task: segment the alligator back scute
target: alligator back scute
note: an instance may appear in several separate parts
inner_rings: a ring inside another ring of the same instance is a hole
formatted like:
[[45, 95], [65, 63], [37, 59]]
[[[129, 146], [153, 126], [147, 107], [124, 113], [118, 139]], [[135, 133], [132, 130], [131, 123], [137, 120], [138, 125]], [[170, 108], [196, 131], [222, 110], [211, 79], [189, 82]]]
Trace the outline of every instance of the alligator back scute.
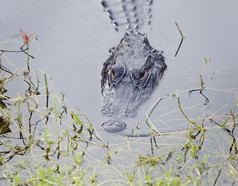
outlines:
[[125, 31], [126, 32], [135, 32], [137, 31], [146, 24], [150, 24], [151, 22], [151, 15], [152, 17], [151, 10], [151, 6], [153, 2], [153, 0], [113, 0], [115, 1], [109, 0], [102, 0], [101, 3], [104, 8], [104, 9], [109, 15], [109, 17], [111, 21], [115, 26], [115, 30], [117, 31], [121, 29]]

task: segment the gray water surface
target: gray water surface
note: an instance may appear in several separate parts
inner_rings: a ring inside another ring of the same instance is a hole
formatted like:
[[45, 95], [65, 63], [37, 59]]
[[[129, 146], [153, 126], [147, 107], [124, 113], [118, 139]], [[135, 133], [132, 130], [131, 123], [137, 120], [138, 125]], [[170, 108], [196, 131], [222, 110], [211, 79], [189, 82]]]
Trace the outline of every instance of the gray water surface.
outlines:
[[[1, 11], [0, 16], [2, 24], [0, 29], [1, 37], [8, 37], [18, 34], [18, 29], [22, 28], [28, 33], [36, 32], [40, 49], [39, 54], [34, 61], [35, 65], [47, 73], [53, 78], [54, 86], [59, 93], [62, 89], [71, 104], [76, 106], [85, 112], [92, 121], [102, 121], [100, 114], [101, 101], [100, 88], [100, 75], [103, 63], [109, 56], [108, 50], [112, 47], [116, 46], [124, 35], [123, 31], [115, 32], [114, 27], [110, 22], [107, 13], [103, 11], [99, 1], [95, 0], [47, 1], [26, 1], [5, 1], [1, 2]], [[148, 39], [150, 43], [155, 49], [164, 51], [168, 68], [156, 91], [148, 102], [145, 103], [138, 115], [141, 116], [158, 98], [171, 93], [178, 89], [189, 89], [194, 84], [189, 77], [198, 78], [201, 71], [204, 67], [204, 57], [213, 59], [206, 72], [207, 74], [212, 73], [227, 61], [237, 59], [237, 50], [238, 40], [236, 34], [238, 30], [236, 19], [238, 13], [235, 8], [238, 4], [237, 1], [229, 1], [225, 3], [224, 1], [183, 1], [155, 1], [152, 8], [152, 25], [143, 27], [140, 32], [148, 34]], [[175, 20], [179, 24], [182, 31], [186, 38], [176, 58], [174, 56], [179, 44], [181, 37], [175, 24]]]

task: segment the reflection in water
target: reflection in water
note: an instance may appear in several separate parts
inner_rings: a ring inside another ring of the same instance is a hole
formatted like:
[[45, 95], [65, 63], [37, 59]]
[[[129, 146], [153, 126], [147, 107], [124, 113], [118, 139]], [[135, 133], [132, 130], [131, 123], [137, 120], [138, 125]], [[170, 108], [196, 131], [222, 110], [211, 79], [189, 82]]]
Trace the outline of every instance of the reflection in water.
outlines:
[[[138, 0], [134, 1], [123, 1], [116, 3], [110, 3], [106, 1], [102, 1], [102, 4], [105, 10], [109, 13], [109, 17], [116, 26], [116, 30], [122, 27], [125, 31], [125, 35], [118, 46], [111, 49], [110, 51], [111, 55], [103, 65], [101, 85], [101, 90], [103, 97], [103, 101], [102, 112], [103, 116], [110, 117], [114, 119], [103, 123], [103, 128], [108, 132], [118, 132], [125, 129], [125, 122], [120, 121], [122, 118], [135, 117], [138, 107], [148, 99], [161, 78], [167, 66], [164, 62], [164, 56], [162, 55], [163, 51], [158, 51], [150, 46], [148, 41], [145, 35], [139, 33], [139, 29], [146, 23], [148, 23], [148, 15], [151, 16], [151, 7], [152, 1], [145, 1]], [[122, 19], [123, 16], [126, 20]]]

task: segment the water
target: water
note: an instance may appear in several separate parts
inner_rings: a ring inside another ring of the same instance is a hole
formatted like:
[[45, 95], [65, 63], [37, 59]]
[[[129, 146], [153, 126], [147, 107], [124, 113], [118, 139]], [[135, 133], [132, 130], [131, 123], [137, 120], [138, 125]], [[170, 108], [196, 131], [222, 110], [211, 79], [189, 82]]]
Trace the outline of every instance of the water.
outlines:
[[[5, 1], [1, 0], [0, 17], [0, 41], [19, 33], [19, 27], [29, 34], [36, 32], [38, 39], [39, 50], [33, 43], [32, 53], [37, 55], [33, 62], [36, 67], [51, 76], [57, 95], [62, 89], [71, 107], [76, 106], [84, 112], [99, 131], [103, 139], [110, 142], [110, 150], [112, 154], [112, 164], [122, 172], [127, 170], [127, 166], [134, 165], [138, 155], [160, 156], [174, 148], [180, 150], [188, 139], [178, 134], [156, 137], [159, 148], [158, 150], [152, 142], [154, 148], [152, 152], [149, 138], [137, 138], [127, 141], [121, 136], [105, 134], [100, 125], [108, 119], [101, 116], [102, 97], [100, 84], [102, 65], [109, 56], [109, 49], [118, 45], [124, 35], [123, 31], [116, 32], [106, 12], [104, 12], [98, 0], [72, 0], [68, 1], [62, 0], [43, 1], [21, 0]], [[206, 1], [170, 1], [162, 0], [153, 2], [151, 25], [143, 27], [139, 32], [146, 33], [151, 46], [156, 49], [164, 51], [165, 61], [168, 67], [159, 85], [149, 100], [140, 107], [136, 118], [128, 119], [127, 124], [132, 125], [139, 124], [143, 128], [149, 128], [145, 124], [146, 118], [145, 114], [148, 110], [159, 98], [163, 98], [151, 115], [151, 121], [160, 132], [173, 132], [188, 129], [188, 123], [177, 107], [177, 97], [170, 95], [179, 90], [188, 90], [200, 87], [192, 79], [198, 82], [201, 81], [199, 75], [206, 65], [204, 57], [208, 60], [211, 56], [211, 62], [204, 73], [205, 86], [209, 89], [203, 92], [209, 99], [209, 104], [204, 106], [205, 98], [198, 92], [192, 92], [190, 98], [186, 91], [182, 93], [178, 92], [182, 106], [190, 108], [184, 111], [193, 119], [198, 122], [197, 114], [202, 118], [206, 116], [211, 116], [215, 111], [217, 116], [226, 114], [230, 114], [230, 109], [234, 109], [237, 92], [237, 68], [238, 28], [237, 21], [238, 13], [237, 8], [238, 4], [236, 0], [225, 1], [220, 0]], [[211, 148], [210, 157], [214, 157], [218, 154], [218, 158], [210, 158], [208, 162], [224, 163], [229, 157], [232, 140], [231, 135], [217, 128], [207, 131], [206, 141], [200, 153], [199, 160]], [[101, 158], [107, 158], [107, 151], [98, 146], [89, 150], [88, 160], [91, 164], [85, 165], [100, 170]], [[17, 69], [21, 69], [25, 64], [26, 57], [22, 55], [9, 55], [10, 60]], [[104, 163], [105, 173], [98, 176], [102, 182], [110, 176], [115, 169]], [[181, 39], [179, 32], [176, 26], [175, 20], [186, 37], [176, 58], [174, 56]], [[21, 85], [16, 82], [10, 82], [10, 86], [22, 90]], [[209, 127], [218, 126], [206, 119], [205, 124]], [[3, 59], [1, 64], [5, 64], [10, 69], [15, 69]], [[118, 175], [113, 174], [112, 178], [118, 179]], [[13, 43], [9, 48], [16, 49]], [[222, 123], [223, 119], [214, 121]], [[0, 48], [7, 46], [1, 43]], [[221, 138], [218, 144], [214, 141]], [[230, 91], [214, 91], [223, 89]], [[40, 83], [44, 83], [43, 77]], [[169, 111], [175, 111], [168, 114]], [[157, 172], [162, 170], [153, 170]]]
[[[41, 2], [33, 1], [18, 1], [4, 2], [2, 7], [6, 7], [1, 11], [2, 30], [1, 28], [2, 37], [10, 36], [18, 34], [18, 29], [22, 28], [28, 33], [36, 32], [40, 48], [40, 52], [34, 61], [34, 64], [48, 73], [53, 77], [55, 87], [58, 92], [63, 90], [68, 100], [72, 103], [80, 108], [90, 117], [97, 113], [101, 103], [100, 86], [100, 74], [103, 62], [108, 58], [108, 50], [118, 44], [124, 33], [122, 32], [116, 33], [106, 13], [104, 13], [99, 1], [79, 1], [71, 0], [70, 2], [62, 1]], [[233, 60], [236, 56], [237, 40], [235, 34], [238, 29], [235, 23], [235, 10], [230, 9], [235, 1], [231, 1], [225, 4], [221, 1], [209, 2], [202, 1], [194, 5], [194, 2], [173, 2], [173, 7], [169, 2], [162, 1], [153, 3], [152, 11], [153, 16], [152, 25], [144, 28], [141, 32], [148, 33], [148, 39], [150, 43], [155, 49], [164, 50], [168, 68], [161, 82], [156, 95], [152, 102], [159, 97], [173, 92], [178, 89], [190, 88], [190, 85], [194, 83], [187, 77], [192, 76], [195, 78], [194, 73], [198, 76], [204, 66], [203, 57], [207, 58], [212, 57], [212, 62], [207, 71], [208, 74], [214, 71], [225, 62]], [[187, 40], [184, 43], [176, 59], [174, 56], [180, 41], [180, 35], [174, 23], [176, 20], [179, 24]], [[223, 12], [218, 7], [224, 7]], [[26, 3], [29, 8], [25, 9]], [[224, 50], [229, 47], [231, 50]]]

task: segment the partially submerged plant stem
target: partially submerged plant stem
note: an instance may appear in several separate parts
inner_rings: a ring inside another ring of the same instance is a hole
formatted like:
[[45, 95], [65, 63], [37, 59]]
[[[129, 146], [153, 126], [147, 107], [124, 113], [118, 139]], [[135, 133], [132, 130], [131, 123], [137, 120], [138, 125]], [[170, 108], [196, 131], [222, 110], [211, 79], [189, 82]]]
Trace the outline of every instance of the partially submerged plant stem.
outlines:
[[205, 71], [210, 63], [211, 62], [211, 58], [210, 56], [208, 63], [206, 59], [205, 60], [206, 62], [206, 66], [205, 67], [200, 74], [200, 76], [201, 84], [200, 84], [202, 89], [205, 89], [204, 84], [204, 82], [202, 76]]
[[176, 21], [175, 23], [180, 33], [182, 38], [180, 42], [179, 46], [175, 54], [175, 58], [177, 56], [178, 52], [179, 51], [184, 39], [183, 33], [182, 32], [177, 23]]
[[177, 98], [178, 106], [180, 110], [183, 115], [187, 120], [188, 121], [190, 122], [189, 132], [189, 136], [192, 137], [193, 137], [192, 134], [192, 127], [193, 125], [196, 126], [199, 131], [198, 131], [199, 133], [201, 129], [203, 132], [202, 136], [203, 135], [204, 137], [204, 130], [203, 125], [200, 121], [201, 125], [202, 126], [196, 125], [198, 124], [194, 121], [193, 121], [190, 119], [189, 118], [185, 113], [182, 108], [181, 106], [180, 99], [177, 93], [175, 93], [175, 94]]
[[46, 116], [45, 126], [48, 122], [49, 120], [50, 111], [49, 110], [49, 91], [47, 79], [46, 72], [44, 75], [46, 90], [46, 109], [49, 111], [47, 115]]
[[193, 121], [188, 118], [188, 117], [184, 112], [182, 108], [180, 103], [180, 99], [178, 95], [176, 94], [175, 94], [177, 97], [178, 102], [178, 106], [180, 110], [187, 120], [192, 124], [199, 128], [200, 127], [196, 124], [197, 123]]

